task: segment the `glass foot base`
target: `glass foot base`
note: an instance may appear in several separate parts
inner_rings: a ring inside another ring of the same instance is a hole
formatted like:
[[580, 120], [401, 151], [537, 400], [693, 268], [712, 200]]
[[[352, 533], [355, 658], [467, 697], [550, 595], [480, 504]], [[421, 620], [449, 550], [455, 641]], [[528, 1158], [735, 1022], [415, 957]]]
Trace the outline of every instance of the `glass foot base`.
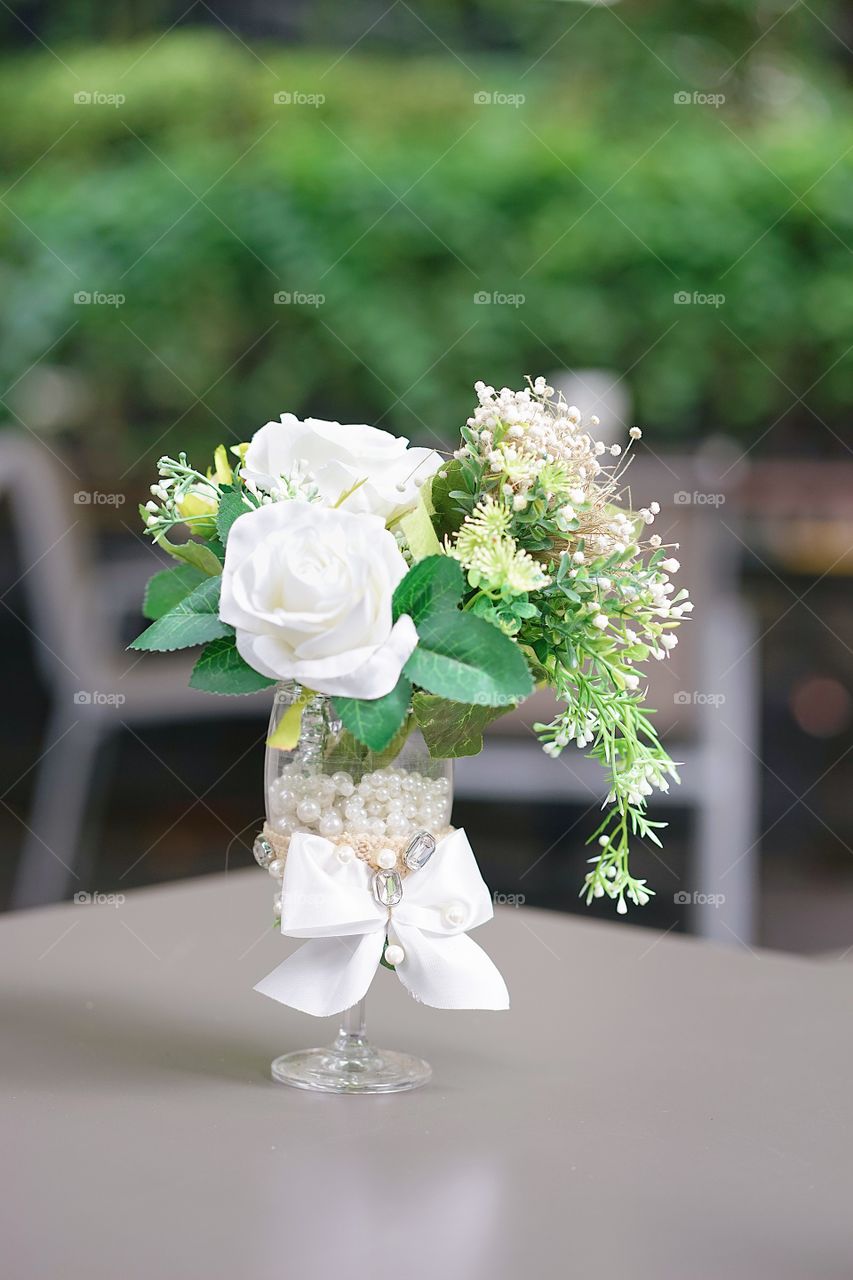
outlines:
[[315, 1048], [288, 1053], [277, 1058], [270, 1064], [273, 1080], [299, 1088], [340, 1093], [385, 1093], [414, 1089], [427, 1083], [431, 1076], [431, 1067], [423, 1060], [404, 1053], [374, 1048], [359, 1037], [339, 1037], [335, 1044], [327, 1048]]

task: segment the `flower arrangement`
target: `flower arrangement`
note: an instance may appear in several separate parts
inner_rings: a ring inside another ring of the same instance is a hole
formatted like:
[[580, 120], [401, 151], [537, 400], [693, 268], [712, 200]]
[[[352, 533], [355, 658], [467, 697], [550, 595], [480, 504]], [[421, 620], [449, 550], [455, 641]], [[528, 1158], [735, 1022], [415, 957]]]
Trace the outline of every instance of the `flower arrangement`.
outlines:
[[[658, 504], [633, 512], [621, 501], [629, 450], [642, 433], [632, 427], [628, 448], [606, 447], [585, 429], [580, 415], [539, 378], [518, 392], [476, 384], [478, 404], [462, 430], [460, 446], [449, 459], [376, 428], [283, 416], [229, 452], [220, 445], [207, 472], [195, 470], [184, 456], [160, 459], [158, 480], [141, 512], [147, 531], [180, 565], [153, 575], [143, 606], [150, 624], [131, 647], [154, 652], [204, 645], [191, 677], [191, 686], [217, 694], [246, 694], [285, 679], [301, 689], [280, 722], [272, 746], [293, 747], [304, 708], [315, 694], [327, 695], [349, 738], [375, 754], [391, 750], [417, 724], [433, 757], [449, 758], [478, 753], [487, 724], [515, 707], [539, 686], [551, 688], [563, 708], [551, 722], [534, 726], [549, 757], [574, 744], [602, 763], [609, 788], [581, 895], [612, 898], [619, 913], [647, 902], [652, 890], [628, 868], [632, 835], [658, 843], [662, 824], [647, 817], [648, 796], [678, 781], [676, 768], [654, 732], [638, 668], [649, 659], [664, 659], [676, 643], [675, 629], [693, 606], [671, 580], [680, 565], [652, 532]], [[186, 526], [188, 540], [172, 541], [175, 526]]]

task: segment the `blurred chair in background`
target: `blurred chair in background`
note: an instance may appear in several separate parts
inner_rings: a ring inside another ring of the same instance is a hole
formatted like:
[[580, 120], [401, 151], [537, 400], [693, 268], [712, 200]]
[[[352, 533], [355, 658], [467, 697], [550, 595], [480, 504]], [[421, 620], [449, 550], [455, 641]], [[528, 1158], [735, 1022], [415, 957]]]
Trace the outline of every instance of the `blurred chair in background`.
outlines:
[[29, 612], [29, 621], [37, 662], [49, 690], [51, 710], [37, 767], [34, 796], [13, 890], [12, 903], [18, 908], [58, 900], [67, 894], [82, 857], [81, 842], [98, 752], [112, 733], [126, 726], [250, 715], [263, 722], [269, 700], [262, 695], [218, 699], [189, 688], [188, 679], [194, 658], [184, 654], [160, 655], [156, 664], [146, 663], [145, 655], [126, 652], [121, 623], [137, 615], [145, 581], [158, 567], [157, 557], [141, 545], [122, 559], [98, 562], [84, 516], [87, 507], [75, 504], [67, 475], [45, 447], [11, 430], [0, 433], [0, 491], [8, 494]]

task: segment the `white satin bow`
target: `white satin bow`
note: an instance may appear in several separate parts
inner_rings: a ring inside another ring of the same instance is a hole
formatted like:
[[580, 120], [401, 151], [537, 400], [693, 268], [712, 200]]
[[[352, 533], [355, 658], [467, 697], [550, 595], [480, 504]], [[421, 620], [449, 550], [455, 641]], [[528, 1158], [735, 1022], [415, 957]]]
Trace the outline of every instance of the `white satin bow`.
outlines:
[[465, 933], [493, 918], [493, 904], [464, 831], [460, 829], [441, 839], [427, 865], [404, 876], [402, 901], [391, 909], [377, 903], [372, 890], [374, 869], [357, 857], [341, 863], [336, 844], [318, 835], [297, 832], [290, 841], [283, 880], [281, 932], [287, 936], [310, 939], [255, 987], [259, 992], [303, 1012], [317, 1016], [332, 1016], [363, 999], [381, 959], [386, 937], [403, 949], [404, 957], [395, 967], [398, 977], [416, 999], [433, 1007], [503, 1009], [509, 1006], [508, 990], [494, 963]]

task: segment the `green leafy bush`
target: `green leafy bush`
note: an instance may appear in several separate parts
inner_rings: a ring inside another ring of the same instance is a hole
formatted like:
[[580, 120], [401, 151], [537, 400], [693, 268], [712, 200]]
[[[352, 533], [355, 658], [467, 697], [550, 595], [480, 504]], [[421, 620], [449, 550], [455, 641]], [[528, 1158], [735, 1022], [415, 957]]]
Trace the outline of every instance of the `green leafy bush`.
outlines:
[[[842, 158], [853, 139], [833, 116], [832, 94], [762, 114], [741, 100], [720, 107], [674, 106], [672, 76], [651, 64], [630, 88], [557, 73], [548, 60], [522, 76], [532, 59], [466, 59], [480, 79], [446, 54], [395, 61], [351, 53], [330, 70], [337, 55], [260, 48], [260, 61], [229, 37], [183, 30], [138, 46], [68, 51], [72, 74], [46, 53], [17, 58], [0, 79], [0, 112], [17, 122], [0, 140], [4, 201], [0, 208], [0, 377], [6, 387], [42, 358], [82, 374], [89, 402], [83, 435], [92, 459], [107, 457], [109, 470], [141, 467], [170, 448], [242, 438], [284, 409], [376, 422], [424, 441], [452, 440], [470, 410], [472, 376], [515, 384], [524, 373], [566, 365], [628, 371], [639, 420], [674, 438], [722, 426], [756, 440], [775, 420], [822, 443], [844, 435], [853, 374], [845, 360], [853, 314], [849, 284], [853, 213], [849, 164]], [[524, 106], [477, 105], [475, 90], [524, 91]], [[74, 103], [80, 91], [125, 95], [119, 106]], [[325, 95], [321, 105], [275, 103], [276, 92]], [[680, 292], [725, 296], [720, 306], [674, 303]], [[74, 303], [77, 292], [124, 296], [120, 305]], [[612, 36], [613, 63], [637, 40], [630, 32]], [[518, 305], [475, 302], [479, 293], [524, 296]], [[23, 415], [24, 377], [6, 402]]]

